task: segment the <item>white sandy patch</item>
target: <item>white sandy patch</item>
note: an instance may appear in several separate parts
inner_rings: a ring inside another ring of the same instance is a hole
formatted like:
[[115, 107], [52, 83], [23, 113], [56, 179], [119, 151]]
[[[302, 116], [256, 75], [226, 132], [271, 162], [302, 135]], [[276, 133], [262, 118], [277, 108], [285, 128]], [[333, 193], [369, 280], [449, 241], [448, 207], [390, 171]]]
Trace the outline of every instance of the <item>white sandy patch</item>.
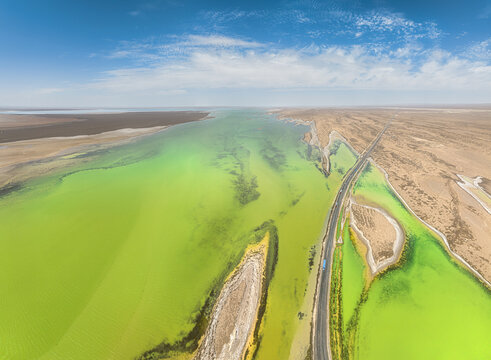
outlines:
[[457, 181], [456, 182], [460, 187], [470, 195], [491, 215], [491, 209], [482, 199], [477, 196], [475, 192], [480, 192], [484, 196], [488, 198], [489, 203], [491, 203], [491, 196], [479, 185], [483, 178], [479, 176], [473, 179], [459, 174], [455, 174], [460, 178], [461, 182]]

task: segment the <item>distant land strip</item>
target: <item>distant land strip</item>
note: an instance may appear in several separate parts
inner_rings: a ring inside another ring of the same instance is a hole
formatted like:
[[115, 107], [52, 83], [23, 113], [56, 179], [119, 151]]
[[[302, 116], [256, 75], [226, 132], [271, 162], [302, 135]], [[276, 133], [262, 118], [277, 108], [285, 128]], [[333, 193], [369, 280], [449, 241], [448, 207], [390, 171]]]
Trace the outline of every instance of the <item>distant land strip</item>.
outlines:
[[[197, 121], [206, 118], [209, 114], [208, 112], [194, 111], [157, 111], [153, 112], [131, 112], [115, 113], [93, 114], [67, 114], [17, 115], [10, 114], [6, 115], [0, 115], [0, 120], [8, 120], [9, 125], [0, 127], [0, 143], [55, 137], [66, 137], [84, 135], [93, 135], [126, 128], [135, 129], [174, 125], [188, 122]], [[28, 124], [25, 123], [28, 117]]]

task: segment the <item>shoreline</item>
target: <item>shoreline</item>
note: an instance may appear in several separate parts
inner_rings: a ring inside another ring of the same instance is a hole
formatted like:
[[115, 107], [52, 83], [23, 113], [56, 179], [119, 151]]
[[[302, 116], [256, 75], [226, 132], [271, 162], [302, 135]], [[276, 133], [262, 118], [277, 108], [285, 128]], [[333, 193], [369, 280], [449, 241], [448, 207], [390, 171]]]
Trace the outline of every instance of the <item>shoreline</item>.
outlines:
[[262, 295], [267, 285], [263, 280], [266, 275], [270, 236], [268, 231], [259, 243], [248, 246], [240, 262], [226, 278], [219, 295], [214, 305], [206, 331], [199, 342], [199, 346], [192, 358], [194, 360], [237, 360], [244, 359], [248, 353], [254, 346], [254, 331], [258, 323]]
[[160, 126], [169, 126], [189, 122], [198, 121], [207, 118], [210, 114], [209, 112], [175, 111], [167, 112], [137, 112], [94, 114], [56, 114], [50, 115], [42, 114], [36, 115], [0, 114], [0, 143], [10, 143], [15, 141], [30, 140], [45, 138], [62, 137], [68, 137], [82, 135], [97, 135], [105, 132], [129, 128], [133, 129], [150, 128]]
[[[68, 114], [26, 116], [22, 115], [10, 115], [0, 114], [0, 196], [5, 196], [22, 187], [23, 183], [37, 177], [45, 175], [62, 168], [86, 161], [92, 153], [131, 142], [165, 130], [174, 125], [203, 120], [210, 117], [210, 113], [183, 111], [179, 112], [148, 112], [142, 117], [137, 113], [86, 114], [73, 116]], [[2, 139], [9, 139], [13, 141], [2, 142]], [[19, 138], [23, 133], [27, 139]], [[80, 158], [76, 155], [89, 155]], [[84, 118], [91, 116], [90, 121]]]
[[370, 162], [384, 173], [387, 182], [390, 188], [391, 188], [411, 214], [412, 214], [421, 222], [437, 235], [437, 236], [441, 238], [445, 246], [451, 257], [457, 260], [465, 267], [477, 277], [480, 282], [489, 289], [491, 289], [491, 283], [481, 274], [475, 269], [465, 260], [459, 255], [452, 250], [445, 235], [434, 227], [423, 220], [413, 211], [402, 197], [392, 185], [389, 180], [388, 173], [381, 167], [370, 157]]
[[354, 198], [350, 195], [350, 202], [349, 206], [351, 214], [351, 205], [354, 204], [376, 211], [384, 216], [393, 227], [396, 233], [396, 237], [392, 247], [393, 252], [392, 256], [379, 262], [376, 262], [373, 256], [373, 250], [370, 242], [356, 224], [355, 216], [349, 217], [352, 221], [350, 225], [367, 248], [366, 261], [371, 271], [372, 278], [373, 277], [391, 265], [397, 263], [401, 256], [405, 238], [403, 229], [400, 224], [385, 211], [385, 210], [356, 202]]
[[[121, 129], [93, 135], [80, 135], [72, 137], [57, 137], [18, 141], [4, 144], [0, 148], [0, 180], [0, 193], [4, 190], [23, 183], [37, 177], [45, 175], [64, 167], [74, 165], [78, 162], [86, 161], [95, 152], [126, 144], [157, 133], [167, 130], [169, 125], [149, 128], [133, 129]], [[80, 158], [76, 155], [88, 155]]]

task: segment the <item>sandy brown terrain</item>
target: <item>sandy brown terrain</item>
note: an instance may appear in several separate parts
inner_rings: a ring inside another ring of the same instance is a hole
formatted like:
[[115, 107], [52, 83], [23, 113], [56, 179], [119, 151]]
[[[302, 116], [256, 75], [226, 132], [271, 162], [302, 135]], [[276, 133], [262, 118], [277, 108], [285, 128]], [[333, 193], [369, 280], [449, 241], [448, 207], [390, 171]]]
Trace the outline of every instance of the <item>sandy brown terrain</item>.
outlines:
[[0, 138], [8, 141], [0, 144], [0, 196], [16, 188], [25, 180], [42, 175], [59, 168], [78, 162], [88, 160], [83, 157], [76, 158], [69, 155], [90, 153], [95, 150], [100, 150], [127, 141], [162, 130], [174, 124], [202, 119], [208, 115], [206, 112], [166, 112], [76, 115], [68, 117], [64, 115], [20, 115], [0, 114]]
[[383, 210], [364, 205], [358, 204], [352, 199], [350, 202], [351, 225], [359, 237], [367, 248], [367, 262], [371, 270], [372, 275], [378, 273], [397, 261], [402, 250], [404, 239], [404, 234], [400, 225]]
[[321, 147], [327, 146], [329, 142], [329, 137], [332, 131], [334, 130], [341, 134], [357, 152], [362, 152], [383, 128], [388, 118], [392, 115], [394, 111], [386, 110], [374, 110], [369, 113], [363, 109], [356, 110], [350, 109], [289, 109], [278, 112], [279, 118], [287, 118], [298, 119], [307, 122], [314, 122]]
[[391, 183], [417, 216], [444, 234], [451, 250], [460, 256], [487, 280], [491, 281], [491, 217], [479, 202], [457, 184], [459, 180], [457, 173], [473, 178], [482, 176], [481, 187], [489, 193], [491, 178], [491, 107], [461, 108], [454, 107], [446, 109], [417, 108], [359, 109], [290, 109], [281, 111], [280, 116], [315, 122], [321, 147], [328, 144], [330, 131], [335, 130], [345, 137], [358, 152], [362, 151], [396, 112], [396, 117], [372, 155], [375, 162], [385, 170]]
[[261, 244], [247, 251], [238, 267], [234, 271], [224, 285], [215, 304], [209, 324], [194, 358], [196, 360], [239, 360], [243, 357], [256, 322], [261, 293], [262, 279], [264, 271], [267, 252], [268, 234]]

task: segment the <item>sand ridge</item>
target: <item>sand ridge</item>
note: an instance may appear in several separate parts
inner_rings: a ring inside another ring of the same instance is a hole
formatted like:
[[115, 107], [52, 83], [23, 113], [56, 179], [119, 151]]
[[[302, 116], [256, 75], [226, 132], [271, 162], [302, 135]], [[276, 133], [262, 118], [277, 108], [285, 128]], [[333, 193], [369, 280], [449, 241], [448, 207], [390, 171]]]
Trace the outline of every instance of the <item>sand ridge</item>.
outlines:
[[262, 288], [262, 281], [264, 274], [266, 259], [268, 249], [269, 233], [258, 245], [247, 250], [242, 260], [226, 281], [214, 306], [209, 325], [194, 357], [195, 360], [237, 360], [242, 359], [249, 344], [254, 327], [256, 323]]
[[395, 263], [399, 258], [403, 247], [405, 235], [402, 228], [395, 219], [382, 209], [362, 204], [357, 203], [352, 196], [349, 201], [350, 221], [350, 225], [367, 248], [366, 260], [370, 268], [372, 276], [382, 271], [389, 266]]

